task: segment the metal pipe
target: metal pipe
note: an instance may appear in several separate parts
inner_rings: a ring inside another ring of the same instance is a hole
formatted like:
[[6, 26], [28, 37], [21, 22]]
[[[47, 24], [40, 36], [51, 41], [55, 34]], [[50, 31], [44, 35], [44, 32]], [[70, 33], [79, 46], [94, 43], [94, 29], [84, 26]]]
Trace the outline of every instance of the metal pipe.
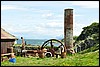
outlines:
[[24, 39], [25, 38], [21, 37], [22, 41], [22, 50], [25, 50], [25, 46]]

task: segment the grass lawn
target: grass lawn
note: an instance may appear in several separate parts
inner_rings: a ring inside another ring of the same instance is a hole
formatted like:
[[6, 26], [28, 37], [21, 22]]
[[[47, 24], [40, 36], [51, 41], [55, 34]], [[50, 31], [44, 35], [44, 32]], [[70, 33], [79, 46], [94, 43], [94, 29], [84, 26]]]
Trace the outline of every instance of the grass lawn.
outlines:
[[94, 52], [84, 53], [86, 54], [80, 54], [76, 53], [75, 55], [67, 55], [66, 58], [59, 58], [53, 57], [49, 58], [45, 58], [41, 59], [43, 58], [33, 57], [29, 57], [31, 58], [25, 57], [16, 57], [16, 63], [12, 63], [7, 60], [8, 61], [1, 62], [1, 66], [99, 66], [99, 50], [98, 50]]

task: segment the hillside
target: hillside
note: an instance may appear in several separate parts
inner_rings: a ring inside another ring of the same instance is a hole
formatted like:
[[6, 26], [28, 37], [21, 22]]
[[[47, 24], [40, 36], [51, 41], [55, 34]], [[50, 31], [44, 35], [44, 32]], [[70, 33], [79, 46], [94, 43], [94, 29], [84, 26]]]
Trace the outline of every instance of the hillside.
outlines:
[[[81, 33], [77, 38], [74, 43], [74, 48], [76, 52], [78, 52], [82, 51], [91, 47], [94, 46], [98, 45], [95, 49], [97, 50], [98, 48], [99, 50], [99, 23], [94, 22], [94, 24], [93, 22], [90, 26], [84, 27], [83, 26], [83, 31]], [[92, 49], [93, 48], [91, 48], [91, 49]]]
[[[73, 40], [74, 44], [73, 42], [74, 48], [73, 49], [77, 52], [79, 52], [89, 48], [93, 46], [98, 45], [96, 48], [97, 49], [99, 49], [99, 23], [95, 22], [94, 21], [91, 25], [84, 27], [83, 26], [83, 30], [79, 36], [73, 36]], [[60, 40], [62, 41], [63, 42], [64, 42], [64, 38]]]

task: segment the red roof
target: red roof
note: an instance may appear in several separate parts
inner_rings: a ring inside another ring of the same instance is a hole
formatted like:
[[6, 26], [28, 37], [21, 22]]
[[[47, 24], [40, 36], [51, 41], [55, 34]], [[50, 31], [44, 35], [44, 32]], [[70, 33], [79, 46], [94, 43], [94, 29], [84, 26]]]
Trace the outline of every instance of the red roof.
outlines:
[[4, 29], [1, 28], [1, 39], [18, 39], [13, 35], [12, 35], [4, 30]]

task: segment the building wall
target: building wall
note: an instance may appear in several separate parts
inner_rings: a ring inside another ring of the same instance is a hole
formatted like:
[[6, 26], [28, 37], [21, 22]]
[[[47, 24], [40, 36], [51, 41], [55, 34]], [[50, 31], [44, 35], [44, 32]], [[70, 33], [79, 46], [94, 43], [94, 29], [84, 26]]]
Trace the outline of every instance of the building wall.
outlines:
[[1, 39], [1, 54], [6, 53], [7, 53], [7, 48], [12, 46], [14, 44], [15, 40], [16, 39]]

